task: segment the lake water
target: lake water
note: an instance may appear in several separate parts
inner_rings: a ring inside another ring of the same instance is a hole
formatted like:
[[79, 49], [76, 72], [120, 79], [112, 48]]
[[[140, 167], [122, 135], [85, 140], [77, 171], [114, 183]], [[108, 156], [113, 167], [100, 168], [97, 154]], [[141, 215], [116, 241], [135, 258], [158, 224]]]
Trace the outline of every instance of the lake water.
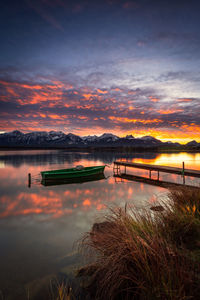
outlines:
[[[185, 168], [200, 169], [200, 153], [173, 153], [169, 154], [147, 153], [121, 154], [117, 153], [71, 153], [61, 150], [28, 150], [26, 151], [0, 151], [0, 299], [16, 299], [28, 299], [28, 294], [34, 296], [42, 283], [46, 282], [50, 283], [51, 278], [57, 274], [71, 274], [80, 262], [79, 257], [76, 253], [76, 242], [90, 229], [94, 222], [100, 220], [109, 209], [117, 206], [124, 207], [126, 203], [137, 209], [149, 208], [158, 201], [159, 197], [165, 197], [168, 191], [160, 187], [129, 181], [122, 181], [113, 177], [113, 162], [117, 159], [126, 160], [143, 163], [148, 163], [181, 167], [185, 160]], [[43, 186], [40, 181], [39, 171], [71, 167], [77, 165], [91, 166], [108, 164], [105, 170], [105, 179], [82, 183], [57, 185], [53, 186]], [[174, 182], [182, 182], [181, 176], [166, 174], [161, 174], [160, 179]], [[200, 178], [186, 178], [186, 183], [200, 186]], [[146, 175], [148, 171], [142, 171], [136, 170], [129, 170], [130, 173]], [[28, 173], [32, 173], [32, 185], [28, 188]]]

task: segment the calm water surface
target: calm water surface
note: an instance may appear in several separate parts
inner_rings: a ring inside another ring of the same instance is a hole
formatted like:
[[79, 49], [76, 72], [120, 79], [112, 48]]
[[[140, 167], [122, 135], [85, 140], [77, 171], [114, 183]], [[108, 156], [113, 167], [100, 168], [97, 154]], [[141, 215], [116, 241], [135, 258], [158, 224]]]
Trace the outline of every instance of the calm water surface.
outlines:
[[[163, 188], [135, 182], [121, 181], [113, 177], [112, 162], [117, 159], [127, 160], [136, 162], [175, 166], [181, 167], [183, 161], [185, 161], [185, 168], [200, 169], [200, 154], [192, 153], [161, 154], [153, 153], [116, 154], [110, 153], [71, 153], [60, 150], [48, 150], [38, 151], [30, 150], [26, 151], [0, 151], [0, 293], [3, 299], [27, 299], [27, 289], [34, 294], [39, 282], [47, 281], [56, 274], [61, 273], [69, 275], [80, 262], [76, 252], [75, 242], [79, 240], [85, 232], [89, 230], [94, 222], [101, 219], [109, 207], [119, 206], [123, 207], [127, 202], [136, 209], [148, 208], [158, 201], [159, 196], [165, 197], [167, 190]], [[107, 164], [111, 167], [106, 167], [105, 172], [106, 179], [78, 184], [68, 184], [44, 187], [40, 182], [39, 171], [71, 167], [77, 165], [91, 166]], [[173, 175], [161, 174], [160, 179], [181, 182], [183, 178]], [[186, 178], [186, 184], [200, 185], [200, 179]], [[32, 173], [33, 181], [31, 187], [28, 187], [28, 173]], [[136, 170], [133, 174], [148, 175], [147, 171]], [[129, 174], [134, 172], [129, 169]]]

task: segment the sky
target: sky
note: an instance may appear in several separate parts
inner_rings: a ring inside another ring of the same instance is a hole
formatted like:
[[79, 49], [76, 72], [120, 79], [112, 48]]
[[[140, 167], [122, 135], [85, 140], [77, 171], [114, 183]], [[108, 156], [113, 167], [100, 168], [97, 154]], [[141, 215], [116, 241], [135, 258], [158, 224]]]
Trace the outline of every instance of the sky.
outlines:
[[0, 3], [0, 132], [19, 130], [25, 133], [33, 131], [57, 131], [70, 132], [81, 136], [90, 135], [99, 135], [108, 132], [122, 137], [131, 134], [135, 137], [150, 135], [165, 141], [169, 140], [184, 143], [195, 140], [200, 142], [200, 19], [200, 1], [142, 0], [129, 1], [123, 0], [80, 1], [56, 0], [7, 0]]

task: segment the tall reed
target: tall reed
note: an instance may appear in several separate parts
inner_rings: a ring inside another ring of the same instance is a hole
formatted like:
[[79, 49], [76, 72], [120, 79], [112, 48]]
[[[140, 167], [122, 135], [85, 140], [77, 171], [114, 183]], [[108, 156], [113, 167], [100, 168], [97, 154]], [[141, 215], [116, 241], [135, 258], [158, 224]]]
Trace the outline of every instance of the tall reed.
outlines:
[[169, 204], [164, 206], [164, 212], [148, 212], [138, 213], [129, 208], [129, 212], [120, 209], [112, 210], [102, 223], [96, 223], [90, 232], [86, 234], [82, 242], [82, 246], [86, 249], [90, 250], [94, 254], [92, 268], [89, 266], [84, 267], [79, 275], [85, 275], [89, 276], [89, 282], [87, 288], [92, 299], [106, 300], [131, 299], [168, 299], [172, 300], [179, 299], [198, 299], [200, 289], [199, 285], [200, 273], [200, 262], [198, 253], [199, 249], [200, 225], [199, 209], [200, 195], [199, 191], [185, 190], [176, 191], [172, 190], [169, 195]]

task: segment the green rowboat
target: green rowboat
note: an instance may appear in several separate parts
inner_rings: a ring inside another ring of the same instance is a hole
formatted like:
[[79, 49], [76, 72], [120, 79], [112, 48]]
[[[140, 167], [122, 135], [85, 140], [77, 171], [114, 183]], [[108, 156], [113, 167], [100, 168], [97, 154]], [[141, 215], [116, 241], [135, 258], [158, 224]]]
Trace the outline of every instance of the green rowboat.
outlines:
[[88, 167], [78, 166], [74, 168], [66, 169], [55, 170], [49, 171], [42, 171], [41, 174], [43, 180], [54, 180], [78, 178], [88, 177], [97, 175], [103, 173], [105, 168], [105, 164], [104, 166], [98, 166]]
[[83, 183], [97, 181], [106, 179], [106, 178], [103, 173], [95, 175], [74, 178], [58, 179], [60, 180], [56, 179], [43, 179], [41, 180], [41, 184], [44, 186], [53, 186], [60, 185], [77, 184], [81, 184]]

